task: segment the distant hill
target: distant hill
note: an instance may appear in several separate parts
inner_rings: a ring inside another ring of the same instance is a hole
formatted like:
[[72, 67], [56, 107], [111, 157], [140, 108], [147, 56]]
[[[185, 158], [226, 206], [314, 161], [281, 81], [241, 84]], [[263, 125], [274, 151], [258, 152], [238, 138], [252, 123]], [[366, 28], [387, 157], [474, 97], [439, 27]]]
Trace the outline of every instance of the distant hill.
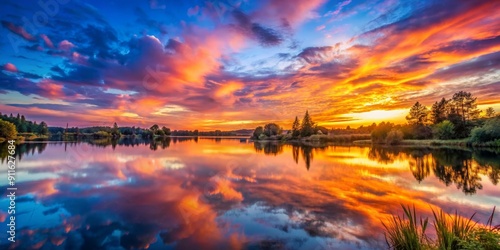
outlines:
[[234, 130], [230, 132], [232, 132], [236, 135], [252, 135], [252, 134], [254, 130], [252, 129], [240, 129], [238, 130]]

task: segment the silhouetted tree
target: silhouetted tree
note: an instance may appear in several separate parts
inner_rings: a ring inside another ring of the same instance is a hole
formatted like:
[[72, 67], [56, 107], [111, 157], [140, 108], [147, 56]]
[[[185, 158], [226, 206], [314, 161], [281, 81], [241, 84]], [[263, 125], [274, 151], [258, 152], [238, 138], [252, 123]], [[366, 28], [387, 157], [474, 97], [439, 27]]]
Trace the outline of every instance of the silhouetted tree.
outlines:
[[163, 131], [164, 135], [170, 135], [171, 133], [170, 128], [166, 128], [164, 125], [161, 130]]
[[269, 123], [264, 126], [264, 134], [269, 137], [270, 136], [277, 135], [281, 133], [281, 129], [277, 124], [273, 123]]
[[298, 118], [297, 115], [293, 123], [292, 128], [292, 137], [295, 138], [299, 137], [301, 132], [300, 123]]
[[428, 112], [428, 108], [418, 102], [416, 102], [410, 109], [409, 113], [406, 117], [407, 120], [409, 124], [414, 125], [422, 125], [426, 123], [427, 122]]
[[159, 130], [159, 126], [156, 124], [155, 124], [151, 126], [150, 129], [153, 133], [154, 134], [156, 134], [156, 131]]
[[491, 118], [495, 116], [495, 111], [492, 107], [488, 107], [490, 108], [487, 108], [485, 114], [487, 118]]
[[441, 101], [437, 102], [436, 102], [432, 105], [431, 112], [431, 116], [432, 122], [433, 124], [437, 124], [447, 119], [447, 105], [448, 101], [444, 98], [442, 98]]
[[476, 119], [481, 111], [477, 109], [477, 105], [476, 100], [477, 98], [473, 97], [471, 93], [463, 91], [459, 91], [453, 95], [450, 105], [451, 104], [453, 108], [452, 110], [458, 114], [461, 118], [464, 125], [468, 121], [473, 120], [471, 119]]
[[304, 137], [310, 136], [310, 135], [314, 134], [314, 123], [308, 113], [308, 111], [307, 110], [302, 121], [301, 126], [301, 136]]
[[253, 133], [253, 137], [254, 139], [258, 139], [261, 134], [263, 134], [264, 130], [262, 126], [258, 126], [254, 131]]
[[47, 124], [43, 121], [42, 121], [39, 126], [39, 134], [46, 135], [48, 134], [48, 128]]

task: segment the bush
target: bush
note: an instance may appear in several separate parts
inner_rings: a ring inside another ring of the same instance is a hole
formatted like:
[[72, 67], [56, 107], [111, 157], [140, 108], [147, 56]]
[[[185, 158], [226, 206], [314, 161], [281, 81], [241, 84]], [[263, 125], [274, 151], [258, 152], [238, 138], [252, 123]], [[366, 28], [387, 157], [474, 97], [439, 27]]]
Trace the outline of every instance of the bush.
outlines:
[[267, 136], [271, 136], [280, 134], [281, 133], [281, 129], [277, 124], [273, 123], [268, 123], [270, 124], [266, 124], [263, 129], [263, 133]]
[[429, 126], [421, 125], [415, 125], [413, 128], [413, 138], [416, 139], [431, 139], [433, 135], [433, 131], [432, 130]]
[[103, 138], [110, 137], [111, 135], [111, 134], [105, 131], [100, 131], [93, 133], [94, 138]]
[[387, 134], [393, 129], [394, 125], [395, 124], [382, 122], [373, 130], [371, 134], [372, 142], [377, 143], [385, 143], [386, 141]]
[[393, 145], [399, 144], [403, 139], [403, 132], [400, 131], [402, 130], [396, 129], [392, 129], [387, 135], [386, 140], [386, 144]]
[[435, 125], [434, 130], [433, 129], [434, 138], [439, 139], [447, 140], [448, 139], [453, 139], [454, 135], [454, 131], [455, 129], [454, 125], [450, 121], [446, 120], [442, 122]]
[[293, 138], [292, 134], [290, 133], [288, 134], [287, 134], [283, 136], [282, 136], [281, 140], [284, 141], [292, 140]]
[[491, 119], [487, 120], [483, 126], [474, 128], [471, 133], [471, 142], [476, 143], [482, 143], [492, 141], [496, 141], [494, 140], [500, 139], [500, 118], [498, 117]]
[[269, 138], [264, 134], [260, 134], [258, 137], [259, 140], [265, 140]]
[[1, 138], [12, 139], [17, 137], [17, 131], [15, 126], [13, 123], [6, 121], [0, 120], [0, 136]]
[[259, 139], [260, 135], [263, 134], [264, 130], [262, 126], [258, 126], [254, 131], [253, 134], [253, 138], [258, 139]]

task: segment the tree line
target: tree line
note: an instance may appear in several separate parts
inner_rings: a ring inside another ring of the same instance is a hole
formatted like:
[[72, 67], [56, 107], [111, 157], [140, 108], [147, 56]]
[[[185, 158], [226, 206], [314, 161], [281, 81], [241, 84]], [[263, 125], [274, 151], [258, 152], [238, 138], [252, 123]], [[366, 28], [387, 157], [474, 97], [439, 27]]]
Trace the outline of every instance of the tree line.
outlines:
[[24, 115], [17, 114], [17, 116], [13, 116], [13, 114], [8, 115], [0, 113], [0, 138], [16, 138], [18, 133], [30, 133], [38, 135], [49, 135], [48, 125], [43, 121], [38, 124], [36, 121], [30, 121], [25, 119]]
[[500, 138], [500, 119], [495, 114], [495, 110], [491, 107], [486, 110], [484, 117], [479, 117], [482, 111], [477, 108], [477, 98], [473, 96], [470, 92], [460, 91], [453, 95], [450, 99], [443, 98], [435, 103], [429, 108], [417, 101], [410, 109], [406, 117], [407, 125], [397, 125], [387, 122], [383, 122], [377, 125], [372, 132], [372, 141], [376, 143], [398, 144], [402, 139], [439, 139], [444, 140], [470, 138], [474, 142], [482, 142], [493, 141]]
[[300, 122], [297, 116], [296, 116], [291, 129], [284, 132], [283, 128], [275, 123], [269, 123], [263, 126], [257, 126], [252, 135], [252, 139], [259, 140], [289, 140], [298, 139], [302, 138], [309, 137], [316, 134], [328, 134], [328, 129], [324, 127], [317, 125], [312, 119], [307, 110], [302, 120]]

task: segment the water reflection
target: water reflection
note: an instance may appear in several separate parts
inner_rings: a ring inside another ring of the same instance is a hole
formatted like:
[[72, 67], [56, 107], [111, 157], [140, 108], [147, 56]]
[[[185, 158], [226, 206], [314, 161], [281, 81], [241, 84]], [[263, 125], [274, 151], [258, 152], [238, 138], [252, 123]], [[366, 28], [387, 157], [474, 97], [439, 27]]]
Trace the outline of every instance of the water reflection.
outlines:
[[[220, 140], [213, 138], [171, 140], [142, 141], [118, 140], [113, 150], [113, 142], [85, 143], [52, 143], [19, 145], [19, 187], [22, 192], [18, 198], [19, 240], [16, 247], [20, 249], [235, 249], [281, 248], [286, 249], [385, 249], [380, 222], [389, 212], [398, 211], [400, 203], [414, 203], [420, 210], [429, 210], [428, 204], [450, 212], [457, 208], [466, 215], [478, 210], [478, 218], [487, 218], [493, 204], [499, 204], [500, 191], [497, 186], [500, 166], [497, 152], [442, 149], [333, 147], [316, 148], [291, 145], [245, 143], [238, 139]], [[6, 199], [0, 199], [0, 219], [6, 220]], [[474, 196], [462, 194], [474, 187], [476, 191]], [[5, 180], [0, 180], [0, 188], [5, 189]], [[0, 230], [0, 237], [6, 237], [5, 230]], [[458, 185], [460, 190], [447, 186]]]
[[454, 184], [466, 194], [473, 194], [482, 189], [481, 179], [481, 175], [487, 175], [494, 185], [498, 184], [500, 176], [500, 155], [494, 151], [480, 150], [476, 150], [441, 148], [432, 149], [428, 148], [386, 148], [374, 147], [370, 149], [368, 157], [384, 164], [392, 163], [397, 160], [406, 160], [409, 164], [410, 170], [417, 181], [420, 182], [433, 173], [442, 182], [447, 186]]

